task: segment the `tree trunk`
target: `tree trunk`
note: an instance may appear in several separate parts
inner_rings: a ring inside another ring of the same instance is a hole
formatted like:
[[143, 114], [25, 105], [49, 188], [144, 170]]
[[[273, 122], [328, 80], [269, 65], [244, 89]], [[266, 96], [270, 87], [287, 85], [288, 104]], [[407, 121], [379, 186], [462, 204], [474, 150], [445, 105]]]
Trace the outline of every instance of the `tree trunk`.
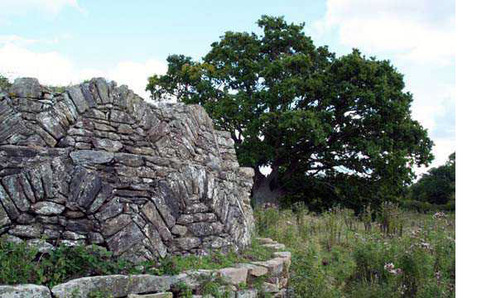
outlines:
[[256, 205], [261, 205], [265, 203], [269, 203], [278, 204], [278, 199], [286, 193], [281, 186], [278, 181], [278, 168], [274, 168], [268, 176], [264, 176], [259, 170], [260, 169], [255, 169], [255, 178], [254, 185], [252, 191], [252, 197]]

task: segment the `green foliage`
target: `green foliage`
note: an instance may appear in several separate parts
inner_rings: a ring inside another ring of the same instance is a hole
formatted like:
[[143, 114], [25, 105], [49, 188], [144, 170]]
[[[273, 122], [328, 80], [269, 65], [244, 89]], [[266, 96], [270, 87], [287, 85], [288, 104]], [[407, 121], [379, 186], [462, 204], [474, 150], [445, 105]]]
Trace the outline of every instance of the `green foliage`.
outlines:
[[36, 250], [27, 246], [23, 243], [18, 244], [0, 241], [0, 266], [2, 269], [0, 275], [0, 284], [30, 283], [41, 284], [52, 286], [70, 279], [85, 276], [113, 274], [132, 271], [133, 265], [122, 260], [111, 258], [111, 253], [98, 247], [88, 247], [78, 246], [74, 247], [62, 246], [48, 253], [39, 254]]
[[448, 160], [445, 165], [430, 169], [428, 173], [424, 174], [415, 184], [410, 187], [410, 196], [412, 200], [430, 203], [430, 204], [443, 205], [450, 202], [454, 202], [455, 198], [455, 153], [450, 155]]
[[[399, 210], [395, 204], [384, 203], [377, 215], [373, 216], [374, 212], [366, 208], [359, 216], [355, 216], [352, 211], [336, 208], [319, 215], [295, 208], [300, 214], [296, 214], [290, 210], [279, 210], [274, 208], [256, 209], [255, 216], [258, 224], [258, 233], [263, 237], [270, 237], [286, 245], [292, 253], [292, 260], [290, 276], [290, 285], [297, 297], [447, 297], [455, 297], [455, 230], [453, 214], [428, 215]], [[299, 226], [299, 221], [304, 223], [305, 227]]]
[[183, 282], [182, 282], [172, 285], [171, 290], [171, 292], [173, 292], [175, 297], [184, 298], [189, 298], [193, 297], [192, 289], [185, 283]]
[[7, 78], [0, 74], [0, 90], [5, 90], [9, 89], [12, 84], [9, 82], [8, 78]]
[[[430, 152], [432, 145], [425, 129], [411, 118], [412, 95], [404, 91], [403, 76], [388, 62], [365, 57], [357, 50], [343, 57], [337, 57], [325, 46], [317, 48], [304, 32], [304, 24], [287, 23], [282, 17], [263, 16], [257, 23], [264, 33], [226, 32], [219, 41], [212, 43], [210, 51], [199, 62], [180, 54], [169, 56], [167, 74], [151, 76], [147, 88], [157, 100], [174, 97], [185, 103], [202, 105], [214, 121], [215, 127], [231, 132], [240, 165], [256, 168], [254, 196], [258, 196], [259, 187], [267, 185], [270, 191], [288, 195], [288, 202], [304, 201], [318, 210], [338, 203], [358, 210], [367, 203], [379, 204], [385, 200], [397, 198], [413, 176], [410, 165], [425, 165], [433, 158]], [[258, 171], [261, 166], [270, 166], [273, 172], [266, 178]], [[314, 200], [310, 199], [311, 192], [315, 194]]]
[[272, 250], [262, 246], [255, 241], [246, 249], [237, 253], [233, 251], [224, 254], [216, 252], [206, 256], [167, 256], [157, 261], [145, 261], [138, 266], [119, 258], [113, 257], [110, 252], [101, 247], [95, 246], [88, 247], [82, 246], [60, 246], [48, 253], [39, 254], [35, 249], [29, 247], [24, 243], [19, 244], [7, 242], [1, 239], [0, 241], [0, 284], [34, 283], [52, 286], [70, 279], [86, 276], [117, 274], [140, 274], [144, 273], [158, 275], [175, 275], [187, 270], [206, 269], [218, 269], [233, 266], [238, 263], [267, 260], [272, 258]]

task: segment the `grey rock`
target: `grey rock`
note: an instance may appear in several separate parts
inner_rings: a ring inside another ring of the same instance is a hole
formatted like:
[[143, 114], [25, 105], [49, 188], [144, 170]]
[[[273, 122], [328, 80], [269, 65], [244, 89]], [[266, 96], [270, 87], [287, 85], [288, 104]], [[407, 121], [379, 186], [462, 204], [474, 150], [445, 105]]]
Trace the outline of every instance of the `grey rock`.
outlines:
[[107, 243], [111, 250], [118, 255], [122, 254], [124, 252], [130, 248], [134, 245], [140, 242], [144, 239], [144, 235], [141, 231], [139, 227], [134, 223], [130, 223], [129, 225], [125, 227], [120, 231], [110, 238], [106, 240]]
[[83, 235], [73, 232], [69, 231], [65, 231], [62, 235], [63, 238], [67, 240], [79, 240], [86, 239], [86, 237], [87, 236]]
[[0, 228], [7, 225], [11, 223], [11, 221], [2, 205], [0, 203]]
[[48, 253], [53, 250], [55, 249], [53, 245], [45, 241], [38, 239], [31, 239], [26, 241], [27, 246], [37, 250], [38, 252], [43, 253]]
[[133, 221], [130, 215], [126, 214], [121, 214], [116, 217], [109, 219], [105, 221], [102, 227], [102, 234], [106, 237], [108, 237], [114, 234]]
[[199, 238], [195, 237], [185, 237], [183, 238], [176, 238], [175, 241], [176, 245], [182, 250], [186, 250], [185, 251], [198, 247], [200, 244], [201, 246], [201, 241]]
[[51, 292], [48, 287], [30, 284], [26, 284], [24, 285], [16, 285], [12, 286], [8, 285], [0, 285], [0, 297], [5, 298], [52, 298]]
[[71, 158], [75, 164], [103, 164], [108, 163], [112, 161], [114, 156], [113, 154], [105, 151], [83, 150], [77, 150], [79, 151], [74, 151], [69, 154]]
[[17, 225], [12, 228], [9, 231], [10, 234], [20, 237], [29, 238], [36, 238], [40, 237], [42, 232], [42, 228], [38, 225]]
[[42, 94], [42, 87], [36, 78], [16, 78], [13, 83], [8, 92], [12, 94], [17, 97], [30, 98], [40, 98]]
[[75, 292], [81, 297], [86, 297], [93, 292], [109, 293], [114, 297], [125, 297], [130, 294], [160, 292], [170, 289], [171, 285], [175, 282], [175, 279], [169, 276], [135, 275], [128, 276], [122, 275], [110, 275], [106, 276], [102, 276], [86, 277], [72, 280], [68, 282], [54, 286], [51, 290], [55, 298], [71, 298]]
[[231, 284], [237, 286], [241, 284], [246, 284], [248, 275], [248, 269], [243, 267], [239, 267], [241, 268], [224, 268], [217, 271], [218, 275], [226, 281]]
[[19, 210], [24, 212], [29, 211], [30, 203], [26, 197], [21, 184], [19, 180], [19, 175], [12, 175], [2, 178], [2, 182], [10, 196], [10, 197], [16, 206]]
[[[148, 103], [123, 86], [99, 78], [76, 86], [69, 87], [63, 93], [52, 93], [42, 87], [33, 79], [19, 80], [14, 94], [1, 93], [0, 105], [0, 232], [35, 243], [42, 237], [69, 245], [77, 245], [93, 243], [107, 247], [114, 253], [134, 261], [154, 260], [169, 254], [201, 253], [213, 250], [226, 251], [231, 248], [242, 248], [249, 244], [254, 224], [249, 197], [253, 181], [253, 170], [239, 167], [230, 133], [215, 131], [212, 122], [202, 107], [179, 104], [161, 104], [157, 106]], [[275, 257], [281, 260], [287, 260], [284, 256]]]
[[130, 114], [117, 110], [111, 110], [110, 116], [110, 120], [116, 122], [124, 123], [127, 124], [131, 124], [135, 123], [135, 121], [131, 115], [130, 117]]
[[121, 142], [107, 139], [94, 139], [92, 142], [93, 146], [98, 149], [102, 149], [111, 152], [116, 152], [123, 148], [123, 144]]
[[88, 103], [85, 99], [81, 89], [77, 86], [72, 86], [67, 89], [69, 96], [73, 102], [77, 109], [80, 114], [85, 112], [89, 107]]
[[37, 214], [44, 215], [57, 215], [62, 213], [65, 208], [64, 206], [53, 202], [47, 201], [41, 201], [31, 206], [32, 211]]
[[179, 225], [175, 225], [172, 229], [172, 234], [179, 235], [179, 236], [183, 236], [187, 233], [188, 229], [187, 227]]
[[197, 223], [194, 223], [189, 225], [189, 230], [196, 236], [206, 236], [218, 234], [222, 233], [224, 231], [224, 227], [220, 222], [210, 223], [201, 222]]

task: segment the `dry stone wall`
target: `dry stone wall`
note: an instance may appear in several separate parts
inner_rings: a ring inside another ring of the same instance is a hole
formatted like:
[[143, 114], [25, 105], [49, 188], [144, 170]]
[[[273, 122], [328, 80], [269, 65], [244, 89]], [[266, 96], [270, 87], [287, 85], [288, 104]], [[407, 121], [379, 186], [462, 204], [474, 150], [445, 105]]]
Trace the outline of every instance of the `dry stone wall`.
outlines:
[[154, 105], [146, 102], [126, 87], [100, 78], [78, 85], [69, 87], [63, 92], [54, 92], [40, 85], [36, 79], [23, 78], [16, 80], [9, 91], [0, 91], [0, 234], [12, 241], [24, 240], [44, 250], [61, 243], [69, 245], [98, 244], [121, 256], [137, 262], [147, 259], [155, 259], [170, 254], [206, 253], [212, 250], [226, 250], [231, 247], [240, 248], [248, 244], [254, 223], [249, 197], [252, 185], [253, 169], [239, 167], [230, 133], [215, 130], [211, 120], [202, 107], [177, 103]]

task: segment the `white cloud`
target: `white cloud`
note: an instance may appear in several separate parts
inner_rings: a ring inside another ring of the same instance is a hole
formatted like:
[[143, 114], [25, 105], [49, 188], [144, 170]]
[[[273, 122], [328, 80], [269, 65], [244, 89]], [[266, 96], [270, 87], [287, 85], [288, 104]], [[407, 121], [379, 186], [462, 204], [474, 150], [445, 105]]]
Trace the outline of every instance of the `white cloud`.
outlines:
[[0, 3], [0, 11], [2, 11], [0, 14], [5, 16], [12, 15], [17, 15], [22, 14], [29, 11], [34, 11], [38, 10], [44, 13], [49, 13], [55, 15], [61, 12], [63, 8], [68, 7], [79, 10], [81, 13], [83, 10], [79, 5], [77, 0], [2, 0]]
[[313, 24], [313, 34], [319, 39], [336, 29], [338, 33], [340, 42], [346, 46], [359, 48], [364, 51], [371, 53], [392, 53], [401, 58], [420, 62], [431, 62], [443, 64], [451, 64], [454, 57], [454, 9], [453, 1], [443, 1], [439, 3], [428, 0], [407, 0], [403, 1], [389, 0], [373, 0], [369, 1], [353, 0], [327, 0], [327, 10], [325, 16]]
[[158, 60], [153, 59], [149, 59], [143, 63], [139, 63], [130, 61], [122, 62], [118, 63], [115, 68], [111, 69], [108, 73], [109, 78], [111, 78], [116, 81], [120, 83], [126, 84], [135, 92], [144, 98], [148, 98], [151, 93], [144, 91], [147, 84], [147, 78], [153, 74], [162, 73], [166, 72], [166, 63]]
[[78, 0], [0, 0], [0, 24], [8, 24], [10, 23], [9, 19], [14, 17], [32, 14], [34, 12], [38, 12], [48, 17], [53, 17], [59, 14], [64, 8], [68, 7], [76, 10], [82, 13], [86, 13], [86, 11], [79, 5]]
[[[345, 48], [359, 48], [365, 55], [388, 59], [405, 75], [406, 90], [413, 93], [414, 102], [412, 108], [413, 117], [428, 129], [429, 135], [435, 143], [433, 151], [436, 158], [431, 166], [440, 166], [455, 149], [455, 110], [454, 79], [455, 47], [454, 0], [404, 0], [326, 0], [326, 11], [324, 16], [312, 24], [309, 31], [317, 41], [335, 41]], [[418, 174], [428, 169], [416, 169]]]
[[[46, 52], [36, 52], [14, 42], [0, 42], [0, 72], [11, 80], [17, 77], [35, 77], [39, 79], [40, 83], [48, 85], [65, 85], [74, 84], [93, 77], [103, 77], [115, 81], [119, 84], [123, 84], [127, 85], [136, 93], [144, 98], [149, 98], [150, 93], [145, 91], [148, 77], [156, 73], [163, 73], [166, 69], [166, 64], [162, 61], [151, 59], [144, 62], [138, 62], [130, 61], [120, 62], [109, 68], [103, 69], [79, 68], [70, 58], [56, 51]], [[20, 39], [14, 38], [15, 42]]]

